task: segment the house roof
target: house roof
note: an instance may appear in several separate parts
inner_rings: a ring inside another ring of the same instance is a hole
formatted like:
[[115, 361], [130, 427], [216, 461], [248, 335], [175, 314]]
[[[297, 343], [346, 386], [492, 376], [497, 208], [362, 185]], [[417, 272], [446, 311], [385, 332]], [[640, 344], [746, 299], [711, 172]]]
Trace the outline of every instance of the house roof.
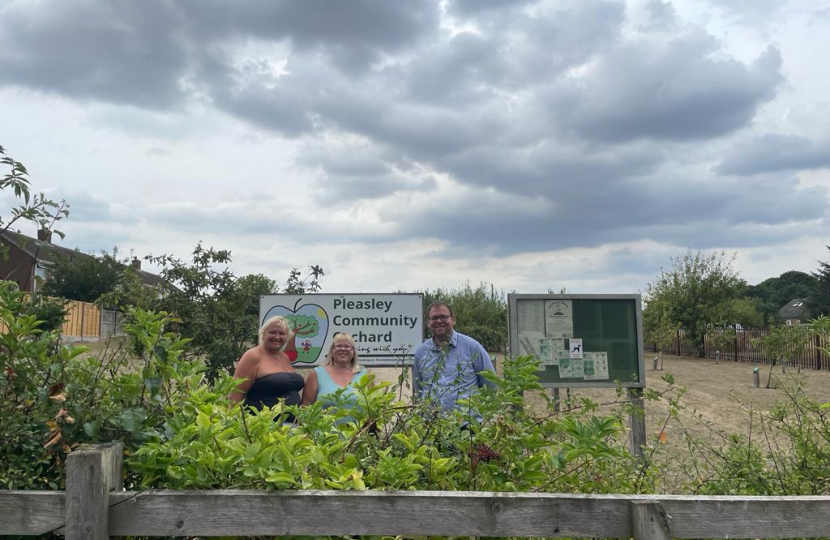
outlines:
[[[59, 258], [90, 257], [94, 256], [79, 251], [36, 239], [16, 232], [9, 231], [5, 231], [0, 234], [2, 238], [21, 250], [33, 259], [44, 262], [54, 264]], [[155, 274], [142, 270], [134, 268], [141, 279], [144, 285], [152, 286], [156, 286], [164, 283], [164, 279]]]
[[0, 236], [4, 239], [30, 256], [31, 258], [50, 263], [54, 263], [60, 257], [67, 257], [71, 258], [78, 255], [85, 256], [89, 256], [78, 251], [39, 240], [16, 232], [8, 231], [3, 231]]
[[794, 298], [778, 310], [778, 317], [782, 319], [798, 319], [807, 315], [808, 309], [808, 298]]

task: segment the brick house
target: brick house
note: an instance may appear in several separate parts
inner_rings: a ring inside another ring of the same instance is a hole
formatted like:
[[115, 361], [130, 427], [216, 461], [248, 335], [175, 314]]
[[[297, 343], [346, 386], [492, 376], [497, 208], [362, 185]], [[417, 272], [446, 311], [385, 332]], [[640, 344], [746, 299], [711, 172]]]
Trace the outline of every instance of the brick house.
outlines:
[[[44, 281], [48, 280], [50, 270], [59, 258], [93, 257], [87, 254], [51, 243], [51, 231], [45, 230], [39, 230], [36, 239], [16, 232], [8, 231], [0, 233], [0, 242], [8, 248], [8, 255], [7, 260], [0, 256], [0, 279], [15, 281], [21, 290], [31, 292], [37, 292], [38, 277]], [[160, 276], [141, 270], [141, 261], [134, 257], [130, 264], [136, 271], [144, 284], [148, 286], [156, 286], [164, 282]]]

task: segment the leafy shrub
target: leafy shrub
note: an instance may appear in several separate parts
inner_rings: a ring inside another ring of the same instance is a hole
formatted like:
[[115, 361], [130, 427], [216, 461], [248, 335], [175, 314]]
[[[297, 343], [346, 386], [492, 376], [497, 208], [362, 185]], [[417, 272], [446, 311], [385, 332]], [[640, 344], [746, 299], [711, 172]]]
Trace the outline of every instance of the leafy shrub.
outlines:
[[141, 343], [145, 352], [140, 359], [141, 366], [132, 366], [124, 348], [118, 348], [103, 359], [84, 356], [88, 348], [61, 345], [58, 331], [42, 329], [43, 323], [34, 315], [25, 313], [27, 299], [11, 282], [1, 282], [0, 287], [0, 322], [5, 330], [0, 336], [0, 454], [0, 489], [61, 488], [64, 483], [65, 456], [81, 443], [123, 440], [130, 451], [137, 449], [143, 442], [162, 437], [167, 429], [166, 420], [172, 408], [178, 407], [184, 395], [201, 382], [200, 366], [180, 360], [186, 343], [176, 335], [164, 333], [163, 328], [170, 318], [162, 314], [134, 311], [132, 322], [124, 327], [132, 339]]
[[40, 295], [34, 295], [21, 305], [20, 315], [32, 315], [37, 320], [41, 322], [38, 328], [44, 332], [55, 331], [60, 330], [66, 318], [67, 312], [64, 300], [59, 298], [50, 298]]
[[[521, 406], [523, 393], [540, 389], [535, 374], [538, 364], [529, 356], [506, 362], [504, 379], [493, 378], [497, 389], [485, 389], [466, 403], [466, 410], [443, 415], [423, 406], [399, 403], [386, 383], [373, 386], [368, 380], [357, 386], [359, 409], [348, 412], [326, 413], [319, 404], [303, 408], [278, 406], [250, 415], [239, 407], [230, 408], [223, 394], [204, 385], [188, 396], [169, 420], [171, 436], [146, 443], [126, 461], [131, 471], [140, 475], [142, 487], [171, 488], [348, 489], [421, 489], [446, 490], [632, 492], [639, 471], [623, 446], [621, 418], [614, 416], [600, 418], [584, 414], [537, 413]], [[280, 421], [288, 411], [297, 416], [297, 425], [285, 425]], [[348, 413], [354, 421], [342, 423], [336, 421]], [[475, 411], [483, 420], [477, 423]]]

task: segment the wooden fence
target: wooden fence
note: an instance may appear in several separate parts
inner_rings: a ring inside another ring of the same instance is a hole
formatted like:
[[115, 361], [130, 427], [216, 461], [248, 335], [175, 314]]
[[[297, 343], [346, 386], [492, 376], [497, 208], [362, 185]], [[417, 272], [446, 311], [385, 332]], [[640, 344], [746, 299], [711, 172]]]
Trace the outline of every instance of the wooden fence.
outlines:
[[97, 305], [86, 302], [68, 300], [65, 305], [67, 313], [64, 323], [61, 328], [62, 335], [82, 338], [95, 337], [100, 337], [101, 333], [101, 310]]
[[[771, 364], [773, 360], [772, 356], [760, 345], [754, 343], [758, 339], [769, 334], [769, 329], [744, 329], [737, 331], [735, 338], [731, 342], [719, 347], [714, 346], [711, 339], [704, 337], [705, 353], [706, 358], [715, 359], [718, 352], [721, 361], [728, 361], [763, 364]], [[830, 370], [830, 359], [819, 348], [829, 348], [830, 344], [819, 337], [815, 337], [804, 349], [789, 356], [788, 366], [799, 367], [805, 369]], [[681, 356], [699, 357], [697, 345], [680, 329], [676, 338], [669, 346], [665, 348], [664, 352]], [[650, 351], [658, 351], [657, 344], [647, 344]]]
[[655, 540], [698, 538], [786, 538], [827, 536], [830, 531], [830, 497], [773, 497], [645, 495], [603, 495], [411, 491], [397, 492], [289, 491], [273, 492], [230, 490], [121, 492], [123, 446], [118, 443], [96, 446], [71, 453], [67, 461], [67, 491], [0, 491], [0, 533], [15, 535], [65, 534], [67, 540], [96, 539], [130, 535], [165, 536], [344, 535], [403, 535], [628, 538]]
[[[123, 315], [119, 316], [119, 312], [110, 310], [103, 310], [95, 304], [81, 301], [65, 300], [64, 306], [67, 312], [60, 330], [63, 336], [83, 339], [92, 338], [107, 337], [120, 333], [119, 318], [123, 323]], [[5, 331], [5, 325], [0, 320], [0, 331]]]

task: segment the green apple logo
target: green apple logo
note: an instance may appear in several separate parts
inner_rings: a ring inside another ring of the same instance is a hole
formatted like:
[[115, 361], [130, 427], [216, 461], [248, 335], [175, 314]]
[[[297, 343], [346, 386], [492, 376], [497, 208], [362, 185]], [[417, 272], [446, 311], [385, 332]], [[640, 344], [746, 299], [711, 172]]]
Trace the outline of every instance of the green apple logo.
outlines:
[[[268, 310], [262, 322], [271, 317], [279, 315], [283, 316], [288, 320], [294, 335], [285, 346], [283, 350], [288, 356], [292, 363], [303, 363], [310, 364], [316, 362], [323, 352], [323, 345], [326, 339], [329, 323], [328, 315], [322, 307], [316, 304], [300, 304], [303, 298], [299, 298], [292, 308], [280, 305], [275, 306]], [[298, 338], [301, 346], [297, 348]]]

